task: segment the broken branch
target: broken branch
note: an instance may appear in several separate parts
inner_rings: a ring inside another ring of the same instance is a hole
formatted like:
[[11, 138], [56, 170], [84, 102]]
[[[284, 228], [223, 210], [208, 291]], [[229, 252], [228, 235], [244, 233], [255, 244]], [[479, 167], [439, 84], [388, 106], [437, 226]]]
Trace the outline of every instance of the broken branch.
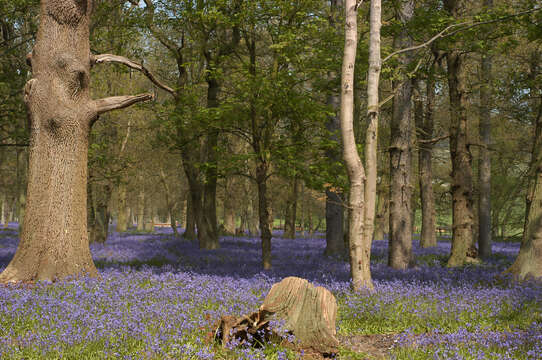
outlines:
[[109, 111], [125, 108], [137, 103], [145, 101], [151, 100], [155, 97], [151, 94], [146, 94], [142, 94], [130, 96], [117, 96], [100, 99], [95, 101], [96, 108], [98, 114], [102, 114]]

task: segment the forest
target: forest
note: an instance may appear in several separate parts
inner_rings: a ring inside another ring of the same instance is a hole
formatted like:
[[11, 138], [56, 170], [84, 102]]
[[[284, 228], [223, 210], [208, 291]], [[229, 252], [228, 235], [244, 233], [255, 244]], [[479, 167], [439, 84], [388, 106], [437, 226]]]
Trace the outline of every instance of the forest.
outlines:
[[542, 359], [542, 2], [533, 0], [0, 0], [0, 359]]

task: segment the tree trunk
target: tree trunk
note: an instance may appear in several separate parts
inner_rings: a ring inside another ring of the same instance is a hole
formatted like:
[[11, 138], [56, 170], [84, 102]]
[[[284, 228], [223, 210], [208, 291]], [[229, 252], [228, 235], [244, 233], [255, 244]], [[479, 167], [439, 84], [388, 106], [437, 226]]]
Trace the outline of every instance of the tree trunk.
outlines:
[[324, 253], [327, 256], [336, 256], [344, 254], [345, 252], [343, 220], [343, 214], [344, 210], [342, 205], [343, 201], [341, 194], [329, 189], [326, 189], [326, 206], [325, 210], [326, 222], [326, 247]]
[[247, 340], [256, 345], [262, 345], [274, 339], [283, 340], [270, 325], [270, 321], [276, 321], [284, 324], [280, 326], [283, 331], [292, 333], [295, 337], [296, 347], [301, 350], [309, 350], [316, 351], [322, 355], [329, 355], [338, 353], [339, 343], [336, 337], [336, 318], [337, 308], [336, 299], [330, 291], [322, 287], [315, 287], [304, 279], [293, 277], [288, 277], [273, 285], [258, 312], [237, 318], [223, 315], [215, 332], [215, 339], [220, 340], [224, 347], [232, 344], [232, 339], [236, 339], [238, 344], [244, 345]]
[[111, 216], [109, 208], [109, 202], [112, 192], [112, 188], [108, 185], [94, 184], [92, 192], [94, 204], [93, 205], [94, 214], [93, 223], [90, 229], [91, 235], [91, 242], [105, 243], [107, 239], [109, 227], [109, 223]]
[[140, 190], [138, 197], [137, 210], [137, 232], [141, 232], [145, 230], [145, 194], [143, 190]]
[[[390, 167], [390, 214], [389, 251], [388, 266], [397, 269], [406, 269], [412, 261], [412, 194], [411, 173], [412, 163], [411, 140], [412, 125], [411, 116], [412, 82], [406, 75], [394, 82], [394, 88], [398, 88], [393, 100], [393, 110], [391, 122]], [[405, 26], [413, 16], [414, 10], [414, 4], [413, 0], [402, 1], [396, 15], [399, 21]], [[394, 39], [394, 46], [396, 50], [410, 47], [413, 43], [405, 27]], [[401, 68], [406, 72], [412, 61], [412, 54], [408, 52], [400, 55], [398, 59]]]
[[224, 235], [235, 235], [236, 223], [234, 199], [232, 196], [233, 190], [234, 192], [232, 177], [228, 176], [225, 180], [225, 192], [223, 205], [224, 207], [224, 220], [223, 225], [224, 231]]
[[165, 199], [166, 205], [168, 212], [169, 221], [174, 235], [177, 236], [178, 234], [176, 222], [175, 211], [176, 206], [173, 202], [171, 197], [171, 193], [168, 185], [165, 173], [161, 167], [160, 169], [160, 178], [164, 189], [165, 195]]
[[[324, 253], [327, 256], [336, 256], [341, 255], [345, 252], [343, 220], [344, 212], [342, 194], [333, 188], [327, 188], [326, 193], [325, 215], [326, 217], [326, 247]], [[339, 135], [341, 126], [339, 113], [340, 101], [340, 94], [332, 84], [327, 96], [326, 104], [331, 107], [334, 112], [327, 120], [326, 127], [330, 134], [330, 140], [337, 143], [337, 148], [340, 148], [340, 139]], [[339, 20], [340, 18], [340, 11], [343, 5], [343, 0], [332, 0], [331, 3], [329, 22], [330, 27], [340, 32]], [[326, 150], [326, 156], [331, 163], [337, 163], [341, 159], [339, 151], [332, 149]], [[328, 83], [333, 84], [337, 82], [338, 75], [334, 70], [328, 73]]]
[[367, 177], [356, 147], [353, 124], [354, 102], [354, 72], [357, 43], [357, 2], [353, 0], [346, 0], [345, 5], [346, 20], [345, 27], [345, 43], [342, 69], [341, 104], [340, 110], [341, 132], [343, 143], [343, 156], [345, 161], [350, 184], [349, 199], [349, 229], [348, 234], [351, 272], [353, 289], [358, 291], [364, 288], [374, 289], [370, 272], [370, 253], [374, 224], [374, 212], [376, 192], [376, 145], [378, 110], [378, 77], [380, 66], [380, 0], [371, 1], [370, 37], [368, 87], [368, 117], [369, 123], [367, 131], [366, 152], [366, 160], [368, 167]]
[[[464, 265], [467, 260], [467, 252], [473, 241], [473, 210], [472, 157], [468, 144], [467, 97], [467, 70], [463, 50], [453, 49], [446, 53], [450, 107], [450, 150], [452, 166], [452, 183], [451, 187], [453, 208], [452, 225], [452, 246], [450, 258], [448, 259], [447, 266], [451, 267]], [[445, 0], [444, 5], [449, 14], [458, 20], [465, 15], [468, 2], [464, 0]], [[456, 49], [460, 44], [455, 44]]]
[[17, 204], [19, 232], [22, 233], [22, 228], [24, 225], [24, 220], [26, 205], [26, 188], [28, 172], [28, 153], [26, 149], [22, 149], [18, 148], [16, 152], [17, 160]]
[[[481, 72], [480, 105], [480, 117], [479, 130], [482, 146], [479, 153], [479, 169], [478, 178], [479, 188], [478, 211], [478, 243], [479, 255], [485, 259], [489, 258], [491, 254], [491, 162], [489, 149], [491, 138], [491, 114], [492, 60], [489, 54], [482, 55]], [[491, 8], [494, 0], [485, 0], [484, 5]]]
[[191, 192], [189, 192], [186, 202], [186, 224], [185, 231], [183, 235], [184, 238], [190, 240], [194, 240], [196, 239], [196, 235], [195, 226], [196, 228], [195, 219], [195, 214], [194, 209], [192, 205], [192, 199]]
[[[537, 114], [535, 120], [535, 130], [529, 174], [530, 176], [526, 200], [526, 216], [522, 241], [519, 253], [512, 266], [506, 271], [512, 274], [519, 280], [542, 277], [542, 98], [539, 102]], [[539, 73], [539, 66], [541, 53], [537, 52], [532, 54], [530, 74], [530, 80], [535, 84], [536, 77]], [[534, 96], [540, 97], [540, 90], [534, 87], [529, 90]], [[504, 225], [501, 229], [504, 237]]]
[[375, 220], [375, 229], [374, 240], [385, 240], [385, 235], [389, 233], [389, 203], [388, 194], [389, 196], [388, 184], [379, 186], [377, 197], [377, 204]]
[[259, 233], [259, 220], [258, 211], [256, 211], [255, 201], [250, 194], [250, 198], [247, 202], [247, 213], [248, 227], [249, 235], [252, 236], [257, 236]]
[[126, 232], [128, 224], [128, 217], [129, 215], [127, 205], [127, 199], [126, 184], [121, 181], [118, 185], [117, 190], [118, 188], [118, 205], [117, 210], [118, 214], [117, 217], [116, 232]]
[[261, 235], [262, 259], [263, 269], [266, 270], [271, 269], [272, 265], [271, 260], [271, 250], [272, 228], [272, 219], [270, 201], [268, 197], [267, 190], [268, 164], [260, 158], [256, 168], [256, 179], [258, 191], [258, 211]]
[[296, 235], [296, 225], [297, 209], [298, 187], [298, 180], [295, 176], [290, 179], [290, 185], [288, 189], [288, 194], [286, 206], [286, 211], [284, 231], [283, 238], [295, 239]]
[[2, 195], [1, 208], [1, 223], [3, 224], [4, 228], [7, 228], [8, 225], [6, 215], [6, 205], [7, 199], [6, 201], [7, 195], [3, 194], [5, 195]]
[[419, 141], [419, 154], [418, 152], [419, 162], [418, 168], [419, 174], [420, 197], [422, 216], [422, 226], [420, 238], [420, 245], [422, 248], [433, 247], [437, 245], [435, 221], [435, 211], [434, 194], [432, 184], [432, 153], [433, 147], [432, 143], [428, 142], [433, 136], [433, 121], [434, 117], [433, 113], [435, 93], [435, 84], [431, 73], [427, 82], [426, 97], [426, 110], [424, 115], [423, 104], [418, 86], [418, 95], [415, 104], [415, 119]]
[[30, 60], [34, 77], [26, 83], [24, 97], [30, 116], [30, 137], [28, 182], [26, 215], [20, 243], [14, 258], [0, 276], [0, 282], [45, 280], [84, 275], [96, 276], [97, 272], [90, 254], [87, 230], [87, 176], [88, 142], [90, 128], [100, 113], [125, 107], [137, 102], [150, 99], [150, 95], [112, 97], [94, 101], [89, 98], [89, 76], [91, 61], [89, 41], [89, 27], [92, 0], [42, 0], [40, 6], [40, 22], [35, 45]]
[[452, 267], [464, 265], [467, 259], [467, 252], [473, 241], [472, 225], [473, 221], [473, 212], [472, 207], [473, 203], [471, 154], [467, 142], [468, 129], [466, 108], [467, 104], [466, 85], [466, 70], [463, 55], [459, 51], [453, 50], [447, 54], [448, 74], [451, 119], [450, 130], [450, 149], [452, 164], [452, 199], [453, 203], [452, 246], [451, 255], [446, 266]]
[[144, 208], [144, 231], [149, 232], [154, 232], [154, 210], [151, 204], [147, 201]]

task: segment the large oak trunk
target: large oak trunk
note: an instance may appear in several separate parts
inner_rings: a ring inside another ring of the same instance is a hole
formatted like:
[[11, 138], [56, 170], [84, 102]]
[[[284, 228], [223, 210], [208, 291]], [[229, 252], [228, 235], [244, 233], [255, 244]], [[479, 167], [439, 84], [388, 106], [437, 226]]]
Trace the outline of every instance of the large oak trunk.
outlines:
[[31, 59], [33, 76], [25, 88], [25, 98], [31, 119], [27, 200], [25, 220], [20, 243], [14, 258], [0, 277], [1, 282], [13, 281], [52, 280], [72, 275], [88, 274], [94, 276], [98, 274], [90, 255], [87, 233], [86, 200], [88, 136], [91, 123], [97, 114], [90, 101], [88, 88], [90, 63], [89, 32], [88, 27], [92, 4], [91, 0], [79, 1], [41, 1], [40, 22], [36, 43]]
[[29, 59], [34, 77], [25, 85], [25, 101], [29, 112], [30, 128], [29, 166], [25, 225], [22, 230], [20, 244], [14, 257], [0, 277], [0, 282], [45, 280], [84, 275], [97, 276], [97, 271], [91, 258], [88, 241], [86, 212], [87, 208], [87, 168], [89, 132], [93, 123], [101, 113], [129, 106], [134, 103], [152, 98], [149, 94], [134, 96], [120, 96], [91, 101], [89, 94], [89, 68], [97, 59], [90, 54], [89, 37], [89, 21], [92, 8], [92, 0], [42, 0], [40, 4], [40, 22], [35, 46]]

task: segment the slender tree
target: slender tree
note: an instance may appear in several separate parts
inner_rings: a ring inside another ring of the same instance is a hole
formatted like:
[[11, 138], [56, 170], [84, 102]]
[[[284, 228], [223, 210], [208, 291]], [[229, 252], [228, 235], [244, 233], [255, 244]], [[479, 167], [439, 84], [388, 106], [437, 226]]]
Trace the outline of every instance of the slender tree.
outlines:
[[370, 253], [374, 227], [376, 195], [376, 152], [379, 105], [378, 94], [380, 69], [381, 65], [380, 50], [381, 0], [372, 0], [370, 8], [369, 70], [368, 77], [368, 126], [366, 135], [365, 152], [366, 167], [364, 167], [357, 151], [354, 134], [353, 120], [354, 108], [354, 72], [358, 37], [357, 30], [357, 11], [360, 4], [353, 0], [346, 0], [345, 5], [345, 44], [342, 70], [341, 103], [340, 115], [341, 123], [341, 132], [343, 143], [343, 155], [347, 170], [350, 185], [349, 198], [349, 248], [352, 283], [353, 289], [358, 290], [364, 288], [373, 289], [373, 285], [370, 270]]

